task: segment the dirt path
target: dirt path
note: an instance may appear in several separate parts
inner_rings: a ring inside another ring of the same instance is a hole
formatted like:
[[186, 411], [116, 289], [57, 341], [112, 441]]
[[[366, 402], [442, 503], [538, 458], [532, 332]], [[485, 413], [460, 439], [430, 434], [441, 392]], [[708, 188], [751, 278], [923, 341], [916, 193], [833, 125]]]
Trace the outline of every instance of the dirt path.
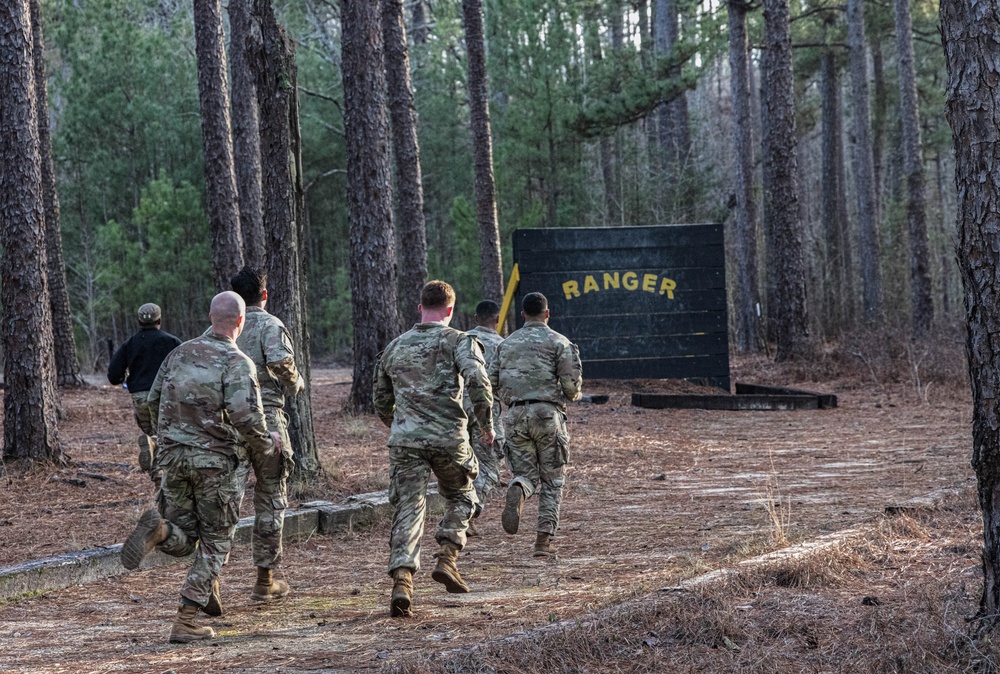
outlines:
[[[210, 643], [180, 648], [165, 643], [185, 569], [179, 566], [146, 571], [7, 604], [0, 613], [0, 671], [30, 672], [364, 671], [408, 655], [436, 652], [576, 616], [774, 547], [774, 513], [792, 542], [868, 520], [887, 506], [945, 487], [971, 482], [968, 395], [940, 390], [927, 404], [907, 400], [907, 389], [874, 392], [842, 386], [822, 389], [840, 395], [839, 409], [803, 412], [756, 412], [656, 411], [631, 408], [625, 385], [595, 383], [588, 392], [612, 394], [606, 406], [575, 405], [570, 412], [573, 457], [556, 560], [542, 561], [530, 558], [531, 532], [509, 537], [499, 528], [499, 495], [488, 504], [482, 536], [462, 553], [459, 565], [474, 591], [467, 595], [449, 595], [428, 577], [433, 538], [425, 534], [424, 571], [416, 576], [415, 619], [388, 619], [387, 526], [383, 521], [373, 529], [290, 545], [284, 569], [295, 593], [281, 604], [263, 607], [248, 602], [253, 577], [248, 548], [238, 549], [223, 577], [224, 618], [208, 621], [220, 635]], [[113, 476], [130, 492], [105, 494], [103, 482], [87, 493], [103, 506], [68, 528], [61, 513], [76, 515], [84, 490], [38, 477], [35, 489], [59, 485], [61, 496], [44, 505], [23, 488], [37, 478], [8, 479], [0, 498], [0, 541], [8, 560], [38, 556], [37, 541], [46, 540], [45, 555], [71, 543], [119, 542], [145, 501], [144, 483], [126, 470]], [[332, 491], [377, 489], [385, 479], [384, 431], [372, 420], [346, 417], [340, 412], [347, 372], [327, 371], [316, 376], [317, 426], [324, 460], [342, 471]], [[107, 450], [111, 464], [132, 462], [125, 405], [103, 389], [73, 397], [67, 433], [80, 455]], [[20, 538], [31, 535], [15, 508], [34, 513], [34, 545]], [[534, 501], [524, 515], [532, 522]]]

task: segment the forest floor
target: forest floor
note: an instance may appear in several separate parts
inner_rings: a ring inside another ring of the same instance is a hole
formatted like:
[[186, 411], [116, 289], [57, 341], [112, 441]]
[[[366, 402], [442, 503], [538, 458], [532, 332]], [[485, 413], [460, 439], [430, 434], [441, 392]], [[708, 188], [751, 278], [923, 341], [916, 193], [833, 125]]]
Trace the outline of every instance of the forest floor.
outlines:
[[[254, 578], [249, 548], [238, 547], [222, 578], [223, 619], [206, 619], [219, 637], [183, 648], [165, 643], [186, 568], [182, 565], [155, 568], [7, 603], [0, 609], [0, 672], [39, 672], [563, 671], [567, 672], [670, 671], [963, 671], [993, 657], [963, 642], [964, 618], [976, 609], [981, 526], [976, 513], [971, 455], [971, 408], [967, 386], [875, 382], [857, 375], [815, 381], [809, 372], [748, 361], [734, 364], [735, 380], [837, 393], [837, 409], [787, 412], [734, 412], [638, 409], [629, 404], [631, 390], [695, 390], [684, 383], [587, 381], [586, 392], [611, 395], [608, 405], [572, 404], [569, 413], [572, 456], [555, 559], [531, 558], [531, 526], [515, 537], [504, 534], [499, 523], [503, 490], [496, 492], [458, 564], [473, 592], [451, 596], [430, 579], [433, 521], [424, 535], [424, 570], [417, 575], [413, 619], [388, 618], [387, 520], [362, 530], [287, 545], [282, 573], [294, 590], [283, 602], [259, 606], [247, 597]], [[63, 392], [64, 419], [60, 432], [74, 463], [67, 469], [8, 467], [0, 485], [0, 565], [122, 541], [148, 504], [152, 487], [135, 466], [135, 430], [126, 393], [108, 386]], [[387, 486], [386, 430], [375, 418], [344, 414], [351, 373], [343, 368], [314, 371], [313, 396], [317, 441], [328, 479], [299, 500], [330, 499]], [[657, 590], [767, 551], [864, 524], [874, 532], [789, 572], [758, 574], [690, 595]], [[946, 488], [959, 493], [939, 511], [885, 519], [883, 509]], [[504, 637], [566, 620], [584, 620], [596, 612], [601, 618], [584, 629]], [[535, 501], [531, 500], [522, 521], [533, 522]]]

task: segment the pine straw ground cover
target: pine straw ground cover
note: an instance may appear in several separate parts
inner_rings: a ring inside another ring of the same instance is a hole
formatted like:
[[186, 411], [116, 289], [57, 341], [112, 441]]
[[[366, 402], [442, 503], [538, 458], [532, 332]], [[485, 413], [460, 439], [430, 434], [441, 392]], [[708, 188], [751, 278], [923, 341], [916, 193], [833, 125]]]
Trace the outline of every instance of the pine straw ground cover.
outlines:
[[[839, 409], [795, 412], [708, 412], [696, 410], [640, 410], [627, 404], [633, 388], [674, 386], [658, 382], [587, 382], [587, 392], [610, 394], [609, 405], [573, 405], [569, 422], [573, 452], [556, 560], [530, 558], [531, 531], [515, 537], [504, 536], [498, 522], [500, 498], [490, 502], [482, 526], [485, 535], [464, 549], [459, 565], [474, 591], [467, 595], [446, 595], [424, 569], [416, 578], [415, 618], [404, 621], [388, 619], [387, 525], [288, 545], [283, 571], [294, 593], [280, 604], [259, 607], [246, 598], [253, 580], [249, 549], [238, 548], [223, 576], [224, 619], [208, 621], [220, 635], [212, 642], [177, 648], [165, 643], [185, 568], [176, 566], [152, 569], [5, 604], [0, 612], [0, 671], [35, 672], [372, 671], [387, 667], [439, 667], [415, 658], [446, 650], [459, 663], [456, 652], [534, 628], [586, 616], [768, 550], [874, 520], [887, 507], [945, 487], [970, 489], [969, 390], [961, 383], [927, 376], [924, 365], [895, 375], [877, 359], [865, 355], [864, 370], [824, 357], [807, 367], [776, 368], [764, 361], [737, 362], [737, 379], [838, 393]], [[64, 472], [8, 466], [0, 487], [0, 552], [8, 562], [121, 541], [148, 502], [150, 490], [143, 476], [132, 469], [134, 435], [126, 395], [110, 388], [65, 393], [66, 420], [62, 432], [76, 463]], [[491, 662], [466, 661], [471, 671], [532, 671], [517, 650], [571, 663], [560, 671], [671, 671], [662, 658], [690, 645], [688, 665], [678, 659], [677, 670], [774, 671], [765, 657], [745, 665], [737, 657], [754, 651], [754, 625], [771, 628], [775, 645], [809, 640], [793, 629], [799, 622], [823, 626], [824, 603], [813, 605], [804, 598], [815, 588], [768, 588], [762, 580], [752, 587], [775, 599], [759, 616], [750, 590], [685, 594], [674, 610], [670, 593], [629, 607], [607, 636], [567, 633], [568, 648], [525, 640]], [[385, 431], [374, 418], [345, 416], [347, 370], [317, 371], [313, 384], [318, 443], [329, 479], [302, 498], [332, 497], [386, 486]], [[976, 594], [974, 530], [963, 547], [954, 544], [935, 553], [958, 559], [970, 594]], [[827, 667], [820, 648], [814, 661], [785, 671], [850, 671], [849, 661]], [[723, 616], [735, 627], [721, 642], [708, 628]], [[819, 631], [817, 643], [834, 650], [840, 633]], [[432, 563], [433, 526], [425, 533], [424, 565]], [[591, 656], [571, 650], [573, 638], [594, 647]], [[903, 578], [920, 565], [889, 562]], [[690, 620], [671, 620], [670, 610], [694, 611]], [[864, 596], [887, 596], [874, 580]], [[869, 610], [848, 601], [848, 618]], [[966, 504], [969, 530], [977, 526], [972, 504]], [[527, 523], [535, 516], [533, 500], [524, 511]], [[730, 594], [739, 599], [731, 609], [722, 600]], [[61, 480], [83, 479], [85, 488]], [[876, 616], [896, 605], [882, 603]], [[955, 616], [970, 613], [956, 603]]]

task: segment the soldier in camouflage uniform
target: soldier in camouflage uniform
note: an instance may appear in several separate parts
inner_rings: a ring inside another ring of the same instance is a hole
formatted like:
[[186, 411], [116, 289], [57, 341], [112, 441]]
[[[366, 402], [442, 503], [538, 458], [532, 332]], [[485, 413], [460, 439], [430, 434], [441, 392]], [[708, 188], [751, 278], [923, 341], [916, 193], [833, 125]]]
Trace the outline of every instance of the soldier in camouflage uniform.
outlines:
[[154, 547], [171, 556], [181, 557], [195, 552], [195, 559], [181, 590], [181, 604], [170, 634], [171, 643], [182, 643], [215, 637], [211, 627], [201, 627], [194, 621], [199, 608], [210, 615], [222, 615], [217, 578], [231, 547], [237, 522], [241, 489], [239, 465], [243, 454], [241, 442], [259, 452], [281, 452], [281, 436], [267, 431], [254, 364], [235, 344], [245, 319], [245, 303], [236, 293], [224, 292], [214, 298], [211, 305], [212, 332], [181, 345], [168, 356], [160, 369], [148, 398], [160, 445], [157, 460], [163, 472], [160, 486], [164, 497], [161, 510], [147, 509], [122, 547], [121, 562], [126, 569], [135, 569]]
[[470, 400], [486, 445], [493, 442], [492, 397], [480, 345], [475, 338], [449, 327], [456, 297], [449, 283], [431, 280], [422, 290], [419, 308], [422, 322], [390, 343], [378, 358], [372, 401], [381, 420], [391, 428], [389, 439], [390, 475], [389, 497], [394, 509], [390, 546], [389, 574], [395, 579], [391, 599], [391, 616], [411, 616], [412, 576], [419, 568], [420, 545], [426, 509], [426, 489], [431, 471], [437, 476], [439, 493], [447, 500], [446, 510], [434, 534], [440, 548], [432, 578], [453, 594], [470, 591], [457, 570], [457, 555], [466, 543], [466, 528], [478, 502], [473, 484], [478, 472], [477, 461], [469, 444], [468, 419], [462, 405], [463, 385], [468, 387]]
[[[499, 398], [495, 397], [493, 407], [493, 425], [496, 437], [492, 444], [484, 444], [474, 421], [474, 412], [467, 391], [463, 397], [464, 408], [470, 419], [469, 432], [470, 442], [479, 464], [479, 474], [474, 483], [479, 503], [467, 531], [467, 536], [471, 537], [480, 535], [474, 521], [481, 516], [486, 498], [499, 481], [504, 441], [501, 416], [502, 412]], [[476, 337], [484, 346], [485, 361], [489, 363], [492, 359], [497, 347], [504, 340], [497, 332], [501, 308], [497, 303], [490, 300], [484, 300], [477, 305], [475, 316], [476, 327], [467, 332]]]
[[123, 343], [110, 359], [107, 375], [109, 382], [114, 385], [125, 383], [131, 395], [135, 420], [142, 433], [138, 438], [139, 453], [138, 459], [141, 470], [150, 472], [153, 481], [159, 483], [159, 471], [154, 469], [156, 427], [151, 422], [147, 396], [161, 364], [168, 354], [181, 343], [180, 339], [160, 329], [162, 313], [158, 304], [146, 303], [139, 308], [138, 315], [140, 330]]
[[496, 394], [508, 408], [504, 418], [508, 459], [514, 478], [507, 491], [505, 507], [501, 519], [504, 530], [511, 535], [517, 533], [524, 500], [539, 491], [537, 534], [533, 556], [548, 556], [555, 553], [550, 541], [558, 527], [561, 501], [569, 452], [565, 419], [567, 402], [581, 399], [582, 367], [577, 346], [547, 326], [549, 311], [546, 297], [538, 292], [526, 294], [522, 302], [523, 326], [500, 344], [489, 368], [491, 383]]
[[304, 382], [296, 368], [291, 339], [282, 321], [265, 310], [267, 301], [266, 272], [245, 266], [231, 281], [232, 288], [246, 303], [246, 317], [243, 331], [236, 341], [240, 349], [254, 362], [268, 429], [281, 435], [284, 450], [279, 453], [256, 451], [252, 445], [247, 447], [256, 482], [254, 493], [255, 520], [252, 541], [253, 558], [257, 571], [257, 579], [250, 597], [258, 601], [268, 601], [286, 596], [290, 590], [287, 581], [273, 578], [282, 557], [282, 537], [284, 514], [288, 502], [287, 479], [294, 467], [293, 452], [287, 429], [289, 424], [284, 410], [285, 396], [294, 396], [303, 390]]

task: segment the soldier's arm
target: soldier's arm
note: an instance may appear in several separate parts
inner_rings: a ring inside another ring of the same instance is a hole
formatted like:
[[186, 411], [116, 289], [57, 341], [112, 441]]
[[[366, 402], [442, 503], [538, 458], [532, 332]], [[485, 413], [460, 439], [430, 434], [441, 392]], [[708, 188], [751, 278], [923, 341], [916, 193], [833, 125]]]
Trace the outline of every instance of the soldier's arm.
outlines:
[[464, 380], [470, 401], [473, 407], [474, 415], [483, 433], [491, 433], [493, 429], [492, 407], [493, 403], [493, 394], [489, 374], [487, 373], [481, 346], [477, 340], [471, 336], [463, 335], [456, 344], [455, 355], [456, 365]]
[[246, 444], [262, 453], [269, 453], [274, 447], [274, 443], [269, 433], [263, 411], [259, 385], [253, 363], [246, 357], [231, 357], [224, 381], [224, 401], [230, 421], [240, 434]]
[[373, 384], [373, 403], [380, 420], [387, 426], [391, 426], [395, 410], [395, 396], [392, 381], [385, 369], [383, 361], [384, 351], [378, 355], [375, 377]]
[[582, 366], [578, 346], [570, 341], [557, 346], [557, 377], [565, 397], [572, 402], [582, 398]]
[[161, 365], [146, 398], [150, 416], [151, 425], [154, 430], [158, 428], [158, 414], [163, 382], [169, 360], [169, 356]]
[[498, 346], [489, 362], [487, 366], [488, 377], [494, 397], [498, 397], [499, 385], [500, 355], [500, 347]]
[[125, 380], [127, 367], [126, 348], [129, 341], [125, 341], [116, 351], [113, 355], [109, 364], [107, 375], [109, 382], [113, 385], [119, 385]]
[[263, 336], [263, 346], [268, 371], [274, 380], [280, 384], [286, 396], [293, 396], [304, 389], [304, 382], [295, 365], [294, 350], [290, 336], [284, 326], [273, 324], [265, 329]]

